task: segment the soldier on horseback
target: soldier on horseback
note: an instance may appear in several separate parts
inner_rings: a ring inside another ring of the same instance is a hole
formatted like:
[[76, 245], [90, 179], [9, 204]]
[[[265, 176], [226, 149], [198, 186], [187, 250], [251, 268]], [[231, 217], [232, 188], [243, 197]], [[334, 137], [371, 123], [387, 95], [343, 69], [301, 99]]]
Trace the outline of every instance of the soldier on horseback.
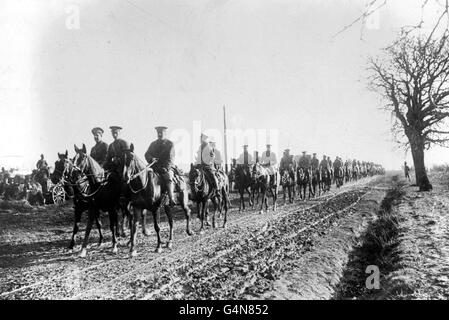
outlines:
[[275, 153], [271, 151], [271, 144], [266, 144], [267, 149], [266, 151], [262, 153], [261, 160], [261, 165], [267, 168], [270, 174], [270, 184], [274, 184], [275, 183], [276, 173], [277, 160], [276, 155]]
[[90, 154], [90, 155], [102, 168], [104, 165], [106, 160], [108, 149], [108, 145], [106, 142], [102, 141], [102, 136], [104, 132], [103, 128], [98, 127], [94, 127], [91, 131], [94, 137], [94, 139], [96, 143], [92, 148]]
[[126, 141], [120, 138], [119, 139], [120, 132], [122, 128], [118, 126], [111, 126], [110, 129], [114, 140], [109, 146], [107, 152], [106, 159], [103, 166], [106, 170], [118, 173], [120, 177], [121, 175], [120, 166], [123, 165], [125, 153], [130, 149], [130, 144]]
[[313, 153], [313, 156], [311, 160], [311, 165], [313, 172], [317, 171], [319, 168], [320, 163], [316, 156], [316, 153]]
[[49, 171], [48, 164], [46, 160], [44, 159], [44, 155], [42, 154], [41, 153], [40, 158], [36, 164], [37, 169], [40, 171], [45, 171], [47, 174], [48, 176]]
[[223, 166], [222, 168], [223, 161], [221, 156], [221, 152], [216, 148], [216, 142], [211, 138], [209, 143], [210, 143], [211, 148], [214, 155], [214, 166], [216, 170], [223, 172]]
[[243, 152], [236, 161], [237, 165], [241, 165], [248, 166], [254, 164], [251, 154], [249, 154], [248, 149], [248, 145], [245, 145], [243, 146], [244, 150]]
[[152, 142], [149, 147], [145, 154], [145, 158], [149, 164], [156, 160], [156, 163], [152, 166], [153, 170], [161, 176], [164, 184], [163, 186], [168, 193], [169, 201], [169, 205], [171, 206], [175, 205], [174, 196], [174, 165], [175, 151], [173, 142], [166, 138], [166, 133], [167, 127], [163, 126], [159, 126], [155, 128], [157, 132], [158, 139]]
[[289, 154], [290, 150], [289, 149], [285, 149], [283, 156], [281, 159], [279, 169], [281, 174], [281, 176], [286, 169], [289, 173], [290, 175], [294, 182], [295, 180], [294, 171], [292, 170], [294, 165], [293, 156]]
[[299, 159], [298, 164], [299, 167], [305, 169], [303, 170], [308, 170], [310, 168], [311, 162], [308, 156], [306, 151], [304, 151], [303, 150], [302, 155]]
[[208, 136], [204, 134], [201, 134], [201, 144], [199, 148], [197, 153], [196, 164], [201, 166], [205, 173], [206, 178], [211, 185], [214, 190], [218, 190], [218, 182], [215, 173], [214, 159], [215, 157], [214, 150], [210, 145]]
[[43, 194], [46, 194], [48, 190], [47, 183], [48, 177], [50, 176], [49, 167], [47, 162], [44, 158], [44, 154], [41, 154], [40, 159], [36, 164], [37, 170], [38, 168], [37, 175], [37, 181], [41, 184], [42, 188]]

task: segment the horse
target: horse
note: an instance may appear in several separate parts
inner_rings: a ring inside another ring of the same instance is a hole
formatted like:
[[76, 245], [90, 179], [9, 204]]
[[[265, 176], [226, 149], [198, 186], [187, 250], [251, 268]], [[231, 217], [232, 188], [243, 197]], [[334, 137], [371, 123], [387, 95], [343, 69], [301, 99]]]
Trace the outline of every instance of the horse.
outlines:
[[[75, 166], [81, 177], [76, 182], [76, 186], [81, 192], [82, 197], [87, 201], [88, 215], [88, 220], [81, 252], [80, 257], [85, 257], [87, 252], [87, 245], [91, 229], [94, 221], [99, 221], [100, 211], [108, 212], [110, 224], [110, 228], [112, 235], [112, 253], [116, 254], [118, 251], [117, 245], [118, 225], [118, 216], [117, 212], [120, 207], [120, 197], [122, 193], [122, 182], [121, 178], [117, 172], [110, 172], [107, 174], [99, 164], [91, 157], [87, 153], [84, 143], [82, 149], [78, 149], [75, 144], [76, 158]], [[101, 237], [99, 244], [101, 246]]]
[[298, 186], [300, 199], [305, 200], [306, 196], [306, 190], [308, 186], [309, 192], [309, 198], [310, 200], [312, 194], [311, 187], [311, 174], [310, 169], [306, 169], [302, 167], [298, 167], [297, 170], [297, 184]]
[[350, 181], [352, 177], [350, 164], [346, 163], [344, 169], [344, 173], [345, 181], [346, 183]]
[[352, 179], [353, 181], [357, 181], [359, 177], [359, 170], [357, 165], [354, 165], [352, 168]]
[[206, 178], [206, 175], [203, 168], [199, 165], [194, 166], [192, 163], [189, 175], [189, 182], [191, 193], [191, 198], [197, 205], [198, 214], [201, 221], [200, 233], [203, 231], [205, 219], [207, 224], [207, 203], [210, 198], [213, 203], [214, 209], [212, 220], [212, 227], [216, 228], [215, 219], [215, 215], [218, 209], [221, 214], [224, 208], [224, 215], [223, 228], [226, 228], [229, 197], [229, 180], [225, 173], [221, 171], [217, 171], [217, 176], [218, 190], [213, 189]]
[[[73, 250], [76, 243], [76, 235], [79, 230], [79, 224], [81, 220], [82, 213], [89, 209], [88, 198], [83, 195], [89, 194], [89, 184], [86, 175], [82, 174], [80, 169], [73, 164], [77, 161], [77, 156], [73, 159], [65, 159], [64, 164], [64, 168], [62, 176], [72, 188], [73, 192], [74, 214], [74, 225], [70, 242], [68, 248], [69, 250]], [[98, 246], [101, 246], [103, 240], [102, 225], [100, 215], [95, 215], [93, 216], [99, 235], [99, 239]]]
[[[321, 187], [320, 189], [321, 181], [321, 173], [319, 169], [317, 167], [316, 169], [312, 169], [311, 181], [312, 191], [314, 197], [316, 196], [317, 188], [318, 190], [318, 194], [320, 197], [321, 193]], [[318, 189], [317, 187], [318, 185]]]
[[244, 194], [247, 190], [249, 197], [249, 206], [253, 206], [252, 192], [249, 190], [253, 187], [252, 182], [250, 168], [248, 165], [237, 165], [235, 171], [235, 176], [236, 186], [240, 195], [239, 200], [239, 212], [245, 211], [245, 207]]
[[265, 203], [266, 212], [268, 209], [268, 202], [267, 191], [269, 191], [273, 197], [273, 210], [276, 211], [277, 207], [276, 200], [277, 202], [277, 196], [279, 183], [279, 179], [275, 176], [275, 181], [270, 181], [270, 173], [268, 169], [263, 166], [259, 163], [254, 164], [252, 169], [251, 176], [254, 186], [260, 188], [260, 192], [262, 196], [261, 206], [259, 212], [261, 215], [263, 212], [263, 207]]
[[[137, 255], [136, 243], [137, 237], [136, 229], [139, 218], [143, 215], [143, 210], [147, 210], [151, 212], [153, 216], [154, 227], [157, 235], [157, 243], [156, 252], [161, 254], [162, 250], [159, 222], [159, 209], [163, 206], [168, 219], [169, 227], [169, 240], [166, 247], [171, 249], [173, 240], [173, 219], [167, 193], [162, 187], [162, 177], [157, 173], [153, 171], [150, 166], [154, 164], [147, 165], [134, 154], [134, 147], [131, 143], [130, 150], [126, 151], [123, 172], [123, 177], [126, 184], [126, 195], [129, 201], [129, 204], [133, 211], [130, 220], [131, 237], [130, 242], [131, 244], [130, 253], [132, 257]], [[190, 227], [190, 209], [188, 206], [188, 196], [187, 186], [183, 178], [179, 175], [174, 175], [177, 180], [176, 186], [178, 193], [178, 200], [185, 214], [186, 220], [186, 231], [189, 236], [194, 234]]]
[[321, 174], [320, 189], [324, 192], [329, 191], [331, 187], [332, 181], [331, 174], [329, 169], [325, 167], [321, 167]]
[[280, 174], [281, 178], [280, 185], [282, 186], [283, 192], [284, 206], [286, 203], [286, 190], [288, 194], [289, 203], [293, 203], [294, 197], [294, 193], [295, 183], [294, 174], [295, 174], [293, 169], [291, 165], [288, 169], [283, 169]]
[[343, 185], [344, 173], [344, 171], [342, 167], [340, 166], [334, 168], [334, 180], [336, 184], [336, 187], [339, 188]]

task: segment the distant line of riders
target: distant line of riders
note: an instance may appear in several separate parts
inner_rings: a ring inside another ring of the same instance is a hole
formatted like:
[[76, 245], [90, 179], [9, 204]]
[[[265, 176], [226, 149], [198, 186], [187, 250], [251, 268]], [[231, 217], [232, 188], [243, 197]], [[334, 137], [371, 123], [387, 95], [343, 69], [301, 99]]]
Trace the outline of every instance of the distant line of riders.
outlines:
[[[112, 251], [117, 252], [117, 237], [124, 234], [124, 224], [128, 219], [130, 232], [130, 256], [136, 256], [137, 225], [142, 219], [142, 230], [144, 235], [149, 235], [145, 225], [145, 210], [152, 213], [157, 239], [156, 253], [162, 251], [159, 222], [159, 209], [164, 207], [169, 223], [169, 237], [166, 247], [171, 249], [173, 240], [173, 223], [172, 208], [176, 205], [180, 205], [186, 217], [186, 232], [191, 236], [189, 200], [196, 203], [201, 224], [200, 232], [203, 232], [204, 224], [208, 224], [207, 217], [208, 211], [207, 206], [209, 199], [213, 203], [212, 226], [215, 227], [215, 213], [223, 214], [223, 228], [227, 222], [227, 213], [229, 205], [230, 181], [240, 193], [240, 211], [245, 209], [244, 193], [248, 191], [250, 205], [254, 205], [254, 196], [262, 196], [261, 213], [264, 205], [268, 211], [268, 194], [272, 194], [275, 211], [279, 184], [283, 187], [285, 200], [287, 189], [291, 203], [295, 195], [296, 185], [301, 199], [305, 199], [306, 188], [309, 187], [309, 197], [321, 192], [329, 190], [333, 180], [338, 188], [345, 182], [384, 173], [382, 166], [370, 162], [350, 161], [343, 162], [338, 156], [333, 163], [325, 155], [320, 163], [315, 154], [311, 157], [304, 152], [301, 157], [293, 157], [286, 149], [278, 167], [276, 156], [269, 144], [259, 159], [257, 152], [254, 162], [246, 144], [240, 157], [233, 162], [229, 176], [224, 172], [221, 155], [213, 140], [202, 134], [195, 164], [192, 164], [187, 180], [175, 164], [175, 146], [166, 136], [167, 127], [156, 127], [157, 139], [151, 143], [145, 154], [145, 161], [134, 155], [134, 146], [120, 137], [121, 126], [110, 126], [114, 141], [109, 145], [101, 139], [105, 130], [99, 127], [91, 129], [96, 143], [88, 153], [84, 144], [79, 148], [75, 145], [76, 156], [72, 159], [68, 159], [68, 153], [58, 154], [59, 159], [55, 164], [55, 170], [73, 195], [75, 214], [75, 222], [69, 248], [73, 248], [82, 212], [87, 211], [89, 216], [81, 252], [82, 258], [86, 255], [89, 235], [94, 222], [100, 234], [99, 245], [103, 239], [101, 227], [100, 211], [108, 212], [112, 237]], [[37, 171], [44, 171], [48, 166], [42, 156], [37, 165]], [[118, 212], [122, 212], [121, 226], [119, 222]]]

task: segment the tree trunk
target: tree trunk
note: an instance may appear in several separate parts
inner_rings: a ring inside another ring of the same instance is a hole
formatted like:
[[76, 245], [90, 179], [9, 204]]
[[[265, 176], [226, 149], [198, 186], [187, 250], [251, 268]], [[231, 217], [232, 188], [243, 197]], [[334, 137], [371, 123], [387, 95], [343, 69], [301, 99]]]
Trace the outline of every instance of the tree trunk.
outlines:
[[416, 183], [420, 191], [428, 191], [432, 189], [432, 185], [431, 185], [427, 176], [424, 159], [424, 148], [423, 144], [418, 143], [410, 141], [411, 145], [412, 156], [413, 158], [415, 171]]

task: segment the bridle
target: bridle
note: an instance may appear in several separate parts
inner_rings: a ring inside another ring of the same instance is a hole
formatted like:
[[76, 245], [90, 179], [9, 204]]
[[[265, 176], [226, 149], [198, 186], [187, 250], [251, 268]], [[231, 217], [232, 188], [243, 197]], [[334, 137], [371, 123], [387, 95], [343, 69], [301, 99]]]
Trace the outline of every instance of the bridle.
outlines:
[[[136, 190], [132, 187], [131, 182], [132, 181], [138, 178], [142, 173], [146, 173], [149, 171], [153, 171], [152, 167], [157, 161], [158, 160], [153, 160], [152, 162], [136, 173], [133, 174], [129, 176], [126, 182], [130, 189], [134, 194], [138, 193], [146, 189], [149, 179], [146, 179], [145, 183], [143, 185], [141, 189]], [[123, 170], [123, 177], [124, 177], [129, 173], [127, 172], [131, 169], [131, 165], [126, 166], [126, 158], [124, 163]], [[130, 161], [136, 161], [133, 157]]]

